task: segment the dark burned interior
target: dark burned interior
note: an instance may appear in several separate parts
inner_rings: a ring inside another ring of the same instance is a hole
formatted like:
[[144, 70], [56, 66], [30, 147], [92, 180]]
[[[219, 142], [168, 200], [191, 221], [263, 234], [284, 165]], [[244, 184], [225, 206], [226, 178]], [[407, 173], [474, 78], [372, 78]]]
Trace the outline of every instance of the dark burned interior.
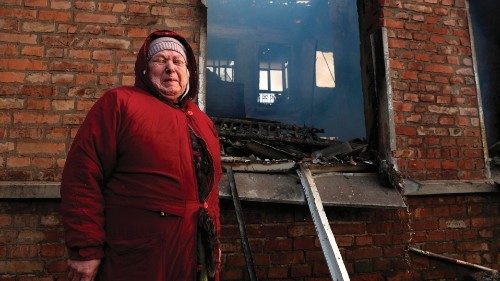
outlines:
[[366, 131], [362, 92], [359, 25], [356, 1], [347, 0], [335, 1], [306, 0], [298, 1], [279, 0], [237, 1], [214, 0], [209, 2], [208, 17], [208, 34], [206, 111], [210, 116], [230, 118], [249, 118], [274, 121], [301, 126], [322, 128], [325, 133], [317, 133], [322, 136], [333, 136], [342, 140], [361, 139], [366, 138]]

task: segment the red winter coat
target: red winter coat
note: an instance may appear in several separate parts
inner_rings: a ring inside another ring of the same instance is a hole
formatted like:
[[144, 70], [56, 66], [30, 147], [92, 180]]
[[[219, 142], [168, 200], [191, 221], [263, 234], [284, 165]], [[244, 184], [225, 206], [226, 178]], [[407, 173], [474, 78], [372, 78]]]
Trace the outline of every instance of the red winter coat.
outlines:
[[[135, 280], [148, 281], [195, 280], [197, 267], [196, 242], [196, 232], [198, 214], [201, 208], [206, 208], [215, 223], [216, 233], [220, 233], [218, 198], [218, 184], [221, 173], [219, 144], [212, 121], [190, 100], [197, 95], [197, 72], [195, 58], [191, 49], [185, 40], [174, 32], [158, 31], [147, 38], [137, 57], [135, 87], [120, 87], [106, 92], [91, 109], [79, 130], [68, 154], [61, 184], [61, 210], [66, 242], [72, 259], [83, 260], [103, 258], [98, 276], [103, 280]], [[159, 97], [145, 78], [146, 61], [145, 57], [151, 41], [162, 36], [174, 37], [186, 46], [190, 74], [190, 91], [178, 107]], [[213, 171], [210, 184], [210, 191], [204, 204], [199, 202], [189, 128], [203, 141], [211, 157]]]

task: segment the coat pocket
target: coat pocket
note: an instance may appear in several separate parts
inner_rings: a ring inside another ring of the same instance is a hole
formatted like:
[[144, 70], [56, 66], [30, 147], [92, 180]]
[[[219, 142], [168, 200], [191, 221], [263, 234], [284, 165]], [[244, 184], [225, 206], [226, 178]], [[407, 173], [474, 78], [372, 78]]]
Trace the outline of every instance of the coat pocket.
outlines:
[[164, 262], [165, 242], [162, 237], [154, 236], [152, 237], [139, 238], [133, 239], [109, 240], [105, 260], [104, 280], [122, 280], [127, 281], [162, 280], [164, 269]]

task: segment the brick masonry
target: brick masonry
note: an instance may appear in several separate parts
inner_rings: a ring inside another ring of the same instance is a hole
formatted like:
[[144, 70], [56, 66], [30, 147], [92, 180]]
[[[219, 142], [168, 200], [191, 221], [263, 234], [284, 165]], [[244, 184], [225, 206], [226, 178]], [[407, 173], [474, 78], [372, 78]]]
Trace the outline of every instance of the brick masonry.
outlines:
[[134, 81], [134, 66], [136, 54], [145, 37], [154, 30], [168, 27], [180, 33], [190, 41], [195, 52], [199, 53], [199, 29], [205, 17], [204, 9], [197, 0], [141, 1], [90, 1], [28, 0], [24, 1], [8, 0], [1, 3], [0, 11], [0, 180], [58, 181], [65, 161], [65, 156], [78, 127], [94, 102], [105, 90], [118, 85], [132, 85]]
[[398, 166], [409, 177], [424, 180], [443, 180], [483, 179], [485, 175], [485, 165], [477, 96], [465, 0], [381, 0], [381, 16], [379, 22], [388, 29], [388, 41], [395, 116], [396, 142], [397, 149], [394, 153]]
[[[199, 49], [199, 27], [205, 19], [204, 9], [197, 0], [78, 1], [74, 0], [3, 0], [0, 9], [0, 143], [0, 180], [33, 181], [58, 181], [71, 140], [88, 110], [104, 90], [114, 86], [132, 84], [135, 53], [146, 35], [153, 30], [168, 27], [185, 35], [198, 53]], [[484, 160], [470, 44], [464, 0], [364, 0], [365, 8], [362, 15], [369, 23], [362, 35], [379, 26], [386, 26], [389, 38], [390, 72], [394, 97], [397, 148], [393, 156], [406, 176], [422, 180], [439, 179], [484, 179]], [[497, 194], [414, 197], [408, 199], [409, 210], [328, 208], [327, 213], [352, 280], [456, 280], [469, 273], [467, 269], [408, 253], [405, 249], [409, 245], [444, 254], [500, 270], [500, 198]], [[244, 203], [245, 216], [259, 280], [329, 280], [327, 268], [307, 208], [302, 206]], [[2, 200], [0, 204], [0, 281], [65, 280], [65, 251], [58, 213], [58, 200]], [[230, 202], [222, 201], [223, 280], [243, 280], [247, 278], [233, 209]]]
[[[471, 195], [453, 196], [414, 197], [408, 200], [410, 209], [379, 209], [327, 208], [326, 212], [352, 281], [371, 280], [458, 280], [474, 271], [463, 267], [410, 253], [406, 249], [411, 246], [490, 267], [500, 270], [500, 195]], [[307, 207], [276, 204], [243, 202], [243, 207], [248, 235], [259, 280], [330, 280], [328, 270]], [[58, 200], [40, 202], [32, 201], [0, 202], [0, 280], [65, 280], [66, 258], [59, 216], [57, 212]], [[222, 280], [248, 280], [234, 210], [230, 201], [223, 200], [221, 204], [222, 216], [222, 237], [223, 263]]]

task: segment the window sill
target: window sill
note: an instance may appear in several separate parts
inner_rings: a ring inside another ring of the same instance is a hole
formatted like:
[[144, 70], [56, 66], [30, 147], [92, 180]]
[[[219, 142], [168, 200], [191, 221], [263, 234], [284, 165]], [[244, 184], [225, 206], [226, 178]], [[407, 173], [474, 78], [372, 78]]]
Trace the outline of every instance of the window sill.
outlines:
[[[368, 207], [371, 208], [400, 208], [406, 206], [401, 195], [397, 190], [381, 186], [378, 182], [377, 175], [372, 173], [326, 173], [313, 176], [324, 206]], [[240, 173], [235, 173], [235, 178], [238, 194], [241, 200], [264, 202], [296, 204], [306, 204], [300, 181], [297, 175], [293, 174]], [[221, 198], [232, 198], [228, 186], [228, 179], [224, 176], [221, 183], [219, 193]]]
[[[399, 192], [393, 189], [380, 186], [375, 173], [328, 173], [315, 176], [316, 184], [324, 206], [376, 207], [381, 208], [395, 208], [406, 207], [403, 199]], [[306, 204], [300, 181], [297, 175], [292, 173], [278, 173], [274, 174], [262, 173], [235, 172], [235, 178], [238, 191], [241, 200], [290, 204]], [[488, 181], [424, 181], [420, 182], [405, 180], [406, 189], [405, 196], [417, 196], [474, 193], [500, 193], [500, 178], [493, 178]], [[14, 181], [0, 181], [0, 199], [55, 199], [60, 198], [60, 182]], [[221, 182], [219, 194], [220, 198], [231, 198], [227, 177], [224, 175]]]

